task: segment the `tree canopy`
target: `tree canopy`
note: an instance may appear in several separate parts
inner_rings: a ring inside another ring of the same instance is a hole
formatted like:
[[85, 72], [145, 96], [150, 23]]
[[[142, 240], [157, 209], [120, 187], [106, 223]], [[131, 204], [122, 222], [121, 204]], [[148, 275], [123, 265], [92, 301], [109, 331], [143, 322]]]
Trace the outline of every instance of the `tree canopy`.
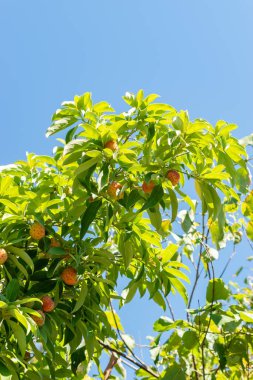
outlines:
[[[86, 93], [62, 104], [52, 117], [52, 123], [47, 132], [47, 137], [59, 133], [58, 144], [51, 156], [27, 154], [27, 160], [0, 167], [0, 346], [1, 350], [0, 373], [3, 378], [35, 380], [52, 379], [124, 379], [127, 364], [134, 368], [136, 379], [251, 379], [253, 375], [252, 357], [253, 343], [252, 280], [246, 277], [243, 289], [234, 282], [224, 283], [223, 276], [242, 239], [248, 239], [251, 251], [253, 236], [253, 193], [250, 189], [250, 158], [246, 149], [253, 145], [253, 135], [239, 140], [230, 134], [237, 126], [221, 120], [214, 126], [202, 118], [191, 121], [187, 111], [178, 111], [168, 104], [158, 103], [156, 93], [145, 96], [141, 90], [136, 95], [127, 92], [123, 98], [129, 108], [117, 115], [111, 105], [104, 101], [94, 104], [90, 93]], [[153, 325], [154, 333], [149, 342], [150, 361], [146, 363], [136, 355], [134, 338], [128, 335], [121, 323], [117, 310], [133, 300], [137, 294], [141, 297], [146, 295], [161, 308], [161, 316]], [[184, 318], [179, 319], [170, 304], [171, 293], [185, 302]], [[224, 268], [219, 266], [219, 253], [226, 247], [232, 251]], [[196, 306], [196, 293], [204, 287], [206, 301]], [[126, 286], [122, 293], [118, 293], [118, 280], [124, 278]], [[108, 366], [102, 369], [101, 355], [108, 354]]]

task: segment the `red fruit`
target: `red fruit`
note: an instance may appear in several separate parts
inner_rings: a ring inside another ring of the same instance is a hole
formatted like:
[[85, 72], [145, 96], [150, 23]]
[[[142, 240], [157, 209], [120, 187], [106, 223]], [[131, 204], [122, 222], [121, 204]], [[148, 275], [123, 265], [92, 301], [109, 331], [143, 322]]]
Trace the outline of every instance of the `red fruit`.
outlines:
[[30, 231], [30, 235], [33, 239], [38, 240], [43, 239], [41, 238], [45, 237], [45, 227], [39, 223], [37, 222], [36, 222], [31, 226]]
[[61, 247], [61, 243], [55, 238], [52, 238], [51, 240], [50, 247]]
[[75, 268], [71, 267], [66, 267], [61, 274], [61, 278], [65, 284], [69, 285], [73, 285], [77, 284], [78, 280], [77, 279], [77, 272]]
[[111, 149], [109, 150], [116, 151], [118, 149], [118, 145], [116, 141], [115, 140], [111, 140], [107, 142], [106, 143], [104, 146], [104, 148]]
[[35, 321], [37, 325], [41, 327], [42, 326], [44, 325], [45, 321], [45, 314], [42, 312], [44, 311], [38, 310], [35, 311], [41, 315], [41, 317], [40, 317], [33, 315], [31, 316], [34, 321]]
[[46, 295], [41, 298], [42, 304], [42, 308], [44, 312], [50, 312], [54, 310], [55, 306], [55, 304], [52, 298]]
[[112, 181], [108, 187], [108, 188], [107, 192], [109, 196], [115, 199], [122, 199], [124, 195], [123, 193], [120, 193], [121, 188], [122, 190], [122, 185], [119, 183], [114, 181], [113, 183]]
[[169, 170], [167, 173], [167, 177], [171, 182], [173, 186], [175, 186], [179, 183], [180, 179], [180, 174], [175, 170]]
[[144, 181], [142, 185], [142, 189], [144, 192], [145, 193], [151, 193], [154, 187], [155, 187], [155, 184], [151, 179], [148, 183]]
[[1, 248], [3, 249], [0, 249], [0, 265], [4, 264], [8, 258], [8, 255], [5, 249]]

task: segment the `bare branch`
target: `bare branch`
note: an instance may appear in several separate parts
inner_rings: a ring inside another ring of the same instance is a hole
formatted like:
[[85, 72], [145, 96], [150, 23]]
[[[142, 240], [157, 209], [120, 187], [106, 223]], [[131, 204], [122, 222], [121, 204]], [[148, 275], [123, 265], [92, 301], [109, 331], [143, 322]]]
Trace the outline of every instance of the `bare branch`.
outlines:
[[129, 346], [123, 337], [120, 331], [117, 321], [114, 311], [113, 307], [112, 306], [111, 299], [110, 302], [110, 306], [112, 313], [113, 317], [116, 327], [118, 334], [123, 342], [125, 346], [130, 352], [132, 355], [140, 364], [145, 365], [145, 364], [133, 351]]
[[169, 309], [173, 322], [174, 321], [176, 320], [174, 314], [172, 307], [167, 297], [165, 297], [165, 300]]
[[[191, 305], [192, 301], [195, 291], [200, 275], [199, 271], [200, 269], [201, 258], [203, 251], [203, 245], [201, 242], [200, 246], [198, 259], [196, 271], [195, 278], [192, 290], [190, 295], [189, 300], [187, 307], [189, 309]], [[203, 213], [202, 215], [202, 242], [203, 242], [205, 234], [205, 217]], [[189, 322], [189, 312], [187, 312], [187, 319]]]
[[100, 345], [111, 352], [113, 352], [124, 358], [133, 364], [142, 369], [148, 373], [156, 378], [158, 378], [161, 376], [155, 372], [149, 367], [145, 364], [143, 365], [128, 355], [122, 352], [115, 348], [114, 348], [100, 340], [101, 339], [97, 339]]
[[113, 352], [110, 358], [109, 362], [104, 372], [104, 380], [108, 380], [114, 367], [117, 363], [118, 359]]
[[236, 254], [235, 245], [234, 243], [233, 248], [233, 250], [223, 269], [221, 272], [220, 276], [218, 277], [221, 278], [222, 278], [222, 277], [227, 269], [231, 261], [235, 255]]

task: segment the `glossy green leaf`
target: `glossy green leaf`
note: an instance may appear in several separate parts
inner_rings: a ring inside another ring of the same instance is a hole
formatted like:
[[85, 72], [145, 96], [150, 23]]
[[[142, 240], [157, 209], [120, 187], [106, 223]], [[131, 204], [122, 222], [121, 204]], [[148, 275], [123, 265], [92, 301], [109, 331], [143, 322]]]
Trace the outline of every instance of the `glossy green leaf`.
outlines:
[[163, 189], [161, 185], [158, 185], [154, 187], [150, 196], [144, 204], [140, 210], [140, 212], [141, 212], [147, 209], [154, 207], [162, 198], [164, 194], [164, 193]]
[[83, 215], [81, 219], [81, 226], [80, 235], [80, 239], [82, 239], [88, 230], [88, 229], [95, 218], [97, 214], [97, 213], [100, 208], [102, 204], [102, 200], [98, 199], [90, 203]]

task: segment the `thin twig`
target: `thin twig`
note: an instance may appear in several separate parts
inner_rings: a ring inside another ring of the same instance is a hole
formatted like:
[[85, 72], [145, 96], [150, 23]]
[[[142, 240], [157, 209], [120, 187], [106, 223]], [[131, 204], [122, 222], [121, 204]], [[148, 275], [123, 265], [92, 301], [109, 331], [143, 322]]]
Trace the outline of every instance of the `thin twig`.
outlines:
[[[249, 245], [252, 251], [253, 251], [253, 246], [250, 240], [247, 235], [248, 234], [245, 234]], [[244, 232], [246, 232], [244, 225], [242, 228], [243, 228]]]
[[[200, 244], [199, 255], [197, 265], [196, 273], [194, 282], [192, 290], [190, 295], [189, 300], [187, 307], [189, 309], [191, 305], [195, 290], [200, 276], [199, 272], [201, 260], [201, 258], [203, 250], [203, 244]], [[204, 212], [202, 215], [202, 241], [203, 241], [205, 233]], [[189, 312], [187, 312], [187, 319], [189, 322]]]
[[110, 302], [110, 306], [112, 313], [114, 321], [118, 334], [123, 342], [125, 346], [130, 352], [135, 359], [141, 363], [139, 364], [145, 365], [145, 364], [133, 351], [129, 346], [125, 340], [122, 336], [122, 335], [119, 328], [116, 317], [114, 311], [113, 307], [112, 306], [111, 299]]
[[222, 277], [227, 269], [231, 261], [235, 255], [236, 253], [235, 244], [233, 245], [233, 249], [232, 253], [227, 261], [227, 262], [224, 267], [219, 277], [219, 278], [223, 278]]
[[[187, 308], [188, 309], [190, 308], [194, 293], [200, 276], [199, 272], [203, 246], [200, 243], [199, 255], [196, 269], [196, 273], [194, 282], [193, 286], [188, 303]], [[196, 380], [200, 379], [199, 378], [199, 376], [196, 363], [195, 355], [193, 353], [192, 356], [192, 360], [195, 373], [195, 376]], [[202, 240], [203, 242], [205, 232], [204, 213], [202, 213]], [[190, 319], [189, 316], [189, 311], [187, 311], [187, 317], [188, 323]]]
[[171, 316], [172, 320], [175, 321], [176, 320], [174, 314], [172, 307], [167, 297], [165, 297], [165, 300], [169, 309]]
[[121, 360], [122, 364], [123, 363], [130, 368], [136, 371], [138, 368], [127, 362], [126, 360], [122, 359]]
[[205, 362], [204, 351], [207, 334], [208, 334], [211, 322], [211, 315], [214, 302], [215, 288], [215, 281], [214, 283], [215, 276], [214, 267], [212, 262], [211, 260], [210, 264], [212, 272], [213, 287], [212, 288], [212, 295], [210, 311], [208, 325], [205, 332], [204, 337], [201, 344], [202, 358], [202, 366], [203, 380], [205, 380]]
[[97, 339], [97, 340], [101, 346], [110, 351], [116, 353], [120, 356], [124, 358], [133, 364], [142, 369], [148, 373], [156, 378], [160, 378], [159, 374], [156, 373], [150, 368], [145, 364], [143, 365], [128, 355], [116, 349], [105, 343], [99, 339]]

